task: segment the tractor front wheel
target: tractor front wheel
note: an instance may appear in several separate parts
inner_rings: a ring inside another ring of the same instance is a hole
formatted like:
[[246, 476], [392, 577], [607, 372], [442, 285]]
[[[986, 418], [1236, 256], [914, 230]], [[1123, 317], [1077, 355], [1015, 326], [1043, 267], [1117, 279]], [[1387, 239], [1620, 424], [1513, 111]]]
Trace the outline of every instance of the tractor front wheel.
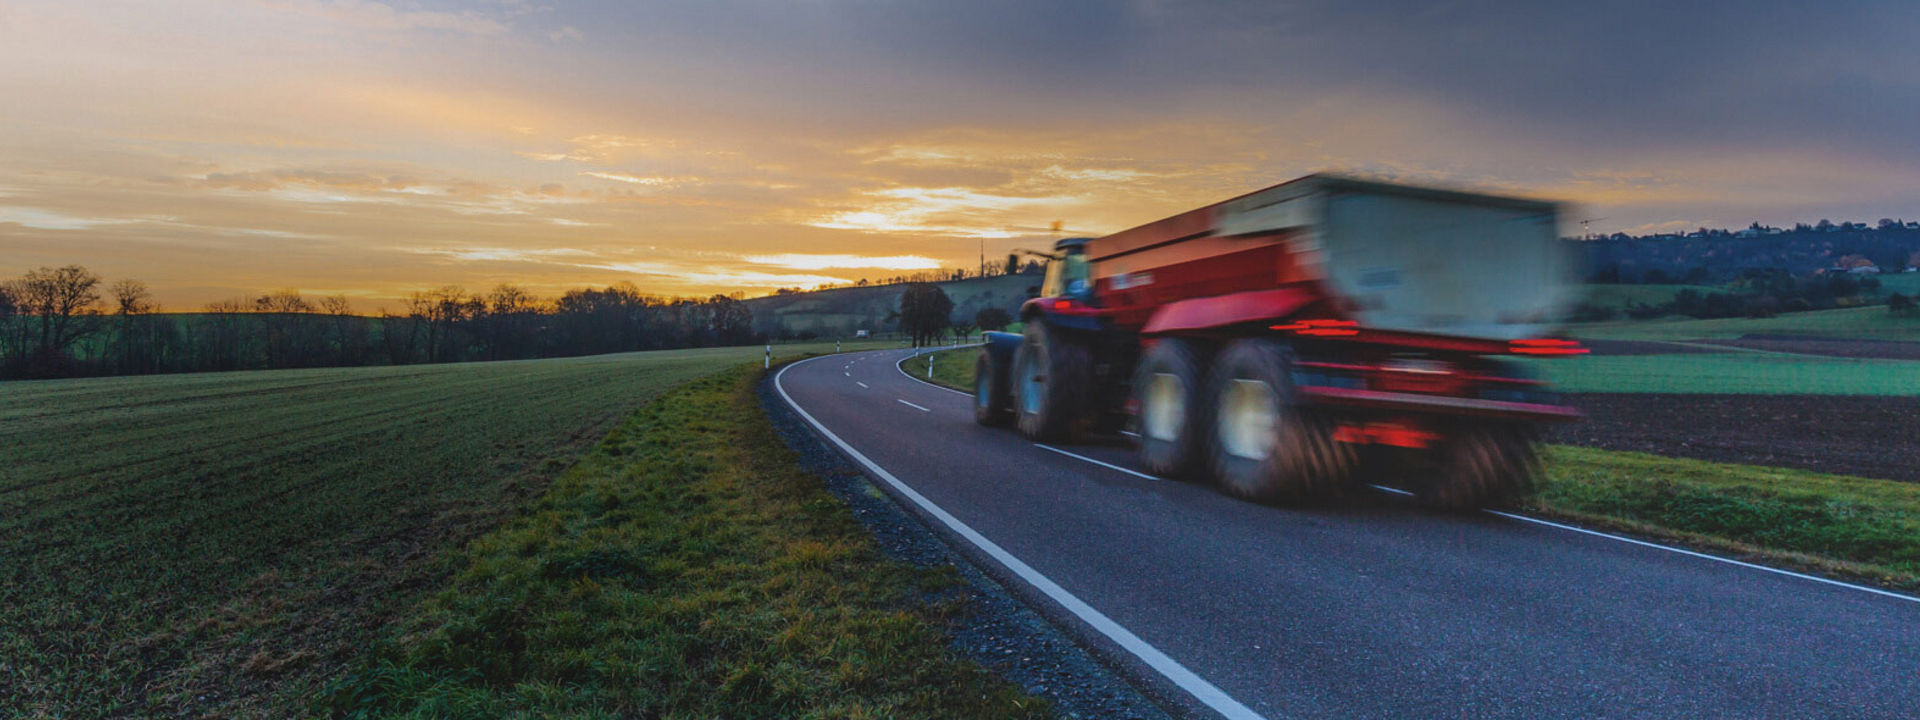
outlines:
[[1021, 345], [1016, 352], [1013, 363], [1012, 388], [1018, 427], [1023, 435], [1038, 442], [1069, 439], [1079, 431], [1085, 417], [1092, 383], [1090, 354], [1087, 348], [1036, 318], [1027, 325]]

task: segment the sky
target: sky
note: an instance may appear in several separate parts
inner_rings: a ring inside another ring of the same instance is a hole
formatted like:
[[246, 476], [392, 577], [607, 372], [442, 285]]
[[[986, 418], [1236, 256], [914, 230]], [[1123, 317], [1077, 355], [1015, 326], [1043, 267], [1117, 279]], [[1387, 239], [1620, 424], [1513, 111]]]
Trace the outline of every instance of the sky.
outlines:
[[508, 281], [542, 294], [625, 281], [659, 295], [756, 294], [977, 261], [1050, 245], [1056, 220], [1072, 235], [1101, 235], [1320, 170], [1568, 201], [1567, 231], [1627, 232], [1920, 216], [1920, 2], [1326, 2], [742, 1], [383, 0], [0, 0], [0, 279], [39, 267], [81, 263], [107, 279], [139, 278], [173, 311], [278, 289], [349, 296], [362, 311], [394, 306], [411, 291], [453, 284], [480, 291]]

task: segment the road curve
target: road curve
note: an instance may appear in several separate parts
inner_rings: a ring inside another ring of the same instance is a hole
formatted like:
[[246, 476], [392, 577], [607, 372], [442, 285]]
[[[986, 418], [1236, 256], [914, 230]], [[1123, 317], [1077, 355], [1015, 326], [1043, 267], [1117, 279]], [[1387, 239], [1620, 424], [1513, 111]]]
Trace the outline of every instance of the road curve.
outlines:
[[1388, 495], [1357, 507], [1293, 509], [1246, 504], [1198, 486], [1144, 476], [1126, 447], [1048, 447], [972, 423], [969, 397], [906, 377], [895, 365], [907, 350], [817, 357], [788, 367], [775, 378], [780, 395], [896, 493], [945, 526], [949, 537], [1012, 584], [1027, 583], [1037, 605], [1127, 668], [1162, 685], [1196, 710], [1232, 717], [1911, 717], [1920, 712], [1920, 602], [1910, 597], [1771, 572], [1601, 535], [1489, 515], [1431, 513]]

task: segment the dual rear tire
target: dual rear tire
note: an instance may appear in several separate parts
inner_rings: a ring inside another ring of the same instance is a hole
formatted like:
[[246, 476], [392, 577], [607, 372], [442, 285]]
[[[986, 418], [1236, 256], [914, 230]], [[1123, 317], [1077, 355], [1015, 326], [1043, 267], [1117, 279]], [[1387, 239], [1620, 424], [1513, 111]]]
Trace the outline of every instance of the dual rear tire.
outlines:
[[1207, 456], [1214, 477], [1224, 491], [1237, 497], [1264, 502], [1306, 502], [1335, 495], [1350, 485], [1355, 462], [1352, 446], [1334, 441], [1335, 423], [1299, 402], [1292, 383], [1294, 356], [1288, 345], [1271, 339], [1245, 339], [1232, 342], [1215, 362], [1207, 390], [1213, 409]]
[[1284, 343], [1268, 339], [1245, 339], [1232, 342], [1214, 359], [1209, 373], [1200, 349], [1188, 340], [1175, 338], [1158, 341], [1142, 358], [1133, 381], [1140, 436], [1140, 459], [1152, 473], [1173, 477], [1211, 476], [1227, 494], [1263, 502], [1301, 502], [1330, 496], [1349, 484], [1355, 463], [1352, 448], [1334, 441], [1334, 423], [1297, 403], [1292, 382], [1293, 353]]

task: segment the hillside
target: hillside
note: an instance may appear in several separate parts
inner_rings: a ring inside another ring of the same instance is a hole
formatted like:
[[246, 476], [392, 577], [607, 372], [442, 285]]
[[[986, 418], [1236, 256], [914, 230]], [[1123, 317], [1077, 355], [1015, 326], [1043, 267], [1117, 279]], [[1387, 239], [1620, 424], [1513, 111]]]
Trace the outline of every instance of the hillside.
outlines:
[[[775, 338], [798, 336], [806, 332], [822, 338], [850, 337], [858, 330], [864, 329], [878, 333], [896, 329], [896, 324], [888, 318], [897, 308], [900, 295], [907, 285], [852, 287], [769, 296], [744, 301], [753, 315], [753, 331]], [[1041, 283], [1041, 276], [1021, 274], [936, 283], [954, 302], [954, 322], [969, 322], [979, 310], [997, 306], [1012, 314], [1028, 296], [1028, 289]]]

